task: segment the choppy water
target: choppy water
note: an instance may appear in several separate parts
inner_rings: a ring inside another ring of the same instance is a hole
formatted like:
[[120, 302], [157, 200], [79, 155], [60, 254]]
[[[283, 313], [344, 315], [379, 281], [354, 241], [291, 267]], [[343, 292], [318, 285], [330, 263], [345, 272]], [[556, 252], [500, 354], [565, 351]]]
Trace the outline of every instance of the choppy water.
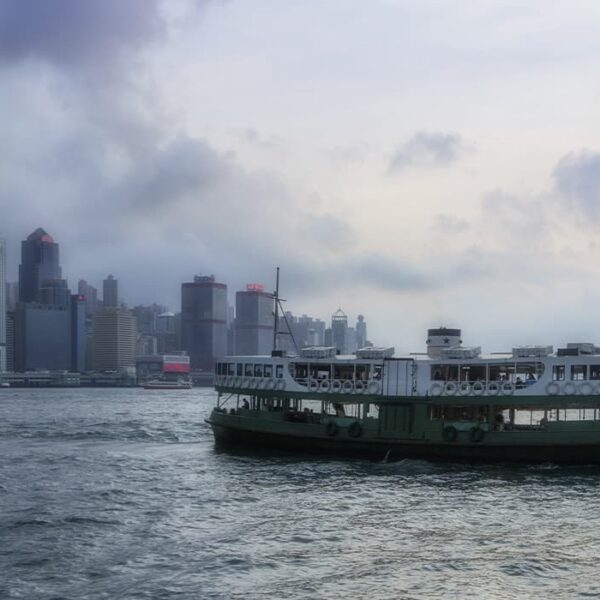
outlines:
[[213, 404], [213, 392], [200, 390], [177, 392], [130, 390], [0, 390], [0, 598], [49, 599], [313, 599], [368, 598], [374, 600], [405, 598], [600, 598], [600, 468], [582, 468], [440, 465], [416, 461], [387, 464], [283, 456], [216, 453], [209, 428], [203, 422]]

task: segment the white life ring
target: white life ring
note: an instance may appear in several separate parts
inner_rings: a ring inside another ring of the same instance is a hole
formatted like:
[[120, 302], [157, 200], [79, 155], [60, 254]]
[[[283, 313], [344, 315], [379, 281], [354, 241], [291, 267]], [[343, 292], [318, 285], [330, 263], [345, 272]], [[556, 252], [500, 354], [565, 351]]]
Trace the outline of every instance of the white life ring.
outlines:
[[476, 381], [472, 386], [472, 393], [475, 395], [483, 395], [486, 389], [484, 383], [480, 381]]
[[429, 392], [431, 396], [438, 397], [442, 394], [444, 390], [444, 386], [442, 384], [438, 383], [434, 383], [430, 388], [430, 392]]
[[502, 395], [510, 395], [514, 394], [515, 388], [515, 387], [512, 383], [507, 381], [508, 382], [504, 382], [501, 386], [501, 389]]
[[342, 387], [342, 384], [340, 380], [336, 379], [335, 379], [331, 382], [330, 391], [333, 393], [340, 392]]
[[275, 389], [281, 391], [285, 389], [286, 385], [286, 383], [284, 379], [280, 378], [279, 380], [278, 378], [275, 384]]
[[275, 381], [273, 378], [269, 378], [266, 380], [265, 389], [269, 390], [273, 390], [275, 387], [276, 382]]
[[593, 392], [593, 385], [589, 382], [583, 382], [579, 387], [579, 393], [583, 395], [591, 395]]
[[331, 383], [329, 379], [325, 379], [321, 381], [320, 386], [320, 390], [326, 392], [328, 392], [329, 391], [331, 387]]
[[453, 396], [456, 394], [457, 390], [457, 384], [453, 382], [447, 382], [444, 387], [444, 394], [448, 396]]
[[371, 380], [368, 385], [367, 389], [369, 394], [378, 394], [380, 390], [380, 385], [379, 381]]
[[354, 393], [359, 394], [361, 394], [365, 392], [366, 387], [362, 381], [359, 380], [355, 382], [354, 387]]
[[562, 391], [564, 395], [576, 395], [577, 391], [577, 388], [575, 384], [571, 382], [568, 382], [564, 384]]
[[344, 393], [352, 393], [354, 390], [354, 385], [352, 381], [350, 380], [345, 380], [342, 386], [342, 389]]
[[318, 391], [318, 390], [320, 386], [319, 381], [315, 379], [310, 379], [308, 383], [308, 387], [309, 391], [314, 391], [314, 392]]
[[486, 389], [487, 395], [494, 396], [498, 395], [500, 391], [500, 385], [496, 382], [490, 382], [489, 384], [488, 382]]
[[228, 376], [226, 380], [226, 384], [227, 386], [231, 386], [233, 385], [234, 377], [232, 376]]
[[264, 378], [259, 378], [257, 382], [257, 388], [259, 389], [263, 389], [265, 388], [265, 384], [266, 382]]
[[467, 396], [471, 394], [471, 385], [467, 382], [462, 382], [459, 386], [459, 394], [462, 396]]
[[560, 385], [556, 382], [554, 381], [547, 384], [545, 390], [546, 388], [546, 393], [551, 396], [555, 396], [560, 394]]

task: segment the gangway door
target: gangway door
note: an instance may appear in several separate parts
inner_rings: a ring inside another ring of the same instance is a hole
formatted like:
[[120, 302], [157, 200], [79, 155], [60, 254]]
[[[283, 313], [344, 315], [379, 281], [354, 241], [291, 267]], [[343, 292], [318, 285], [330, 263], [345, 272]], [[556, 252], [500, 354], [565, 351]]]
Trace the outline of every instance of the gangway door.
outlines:
[[384, 360], [383, 385], [383, 396], [412, 396], [413, 382], [412, 383], [414, 359], [390, 358]]

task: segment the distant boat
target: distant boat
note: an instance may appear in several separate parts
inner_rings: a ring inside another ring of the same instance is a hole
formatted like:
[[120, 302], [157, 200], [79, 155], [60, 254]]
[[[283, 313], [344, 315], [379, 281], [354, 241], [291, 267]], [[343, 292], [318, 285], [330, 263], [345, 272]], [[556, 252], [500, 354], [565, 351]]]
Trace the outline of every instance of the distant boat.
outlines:
[[10, 383], [8, 382], [0, 382], [0, 387], [6, 388], [10, 387]]
[[156, 380], [151, 380], [142, 385], [144, 389], [157, 390], [170, 390], [191, 389], [193, 386], [190, 381], [180, 380], [176, 381]]

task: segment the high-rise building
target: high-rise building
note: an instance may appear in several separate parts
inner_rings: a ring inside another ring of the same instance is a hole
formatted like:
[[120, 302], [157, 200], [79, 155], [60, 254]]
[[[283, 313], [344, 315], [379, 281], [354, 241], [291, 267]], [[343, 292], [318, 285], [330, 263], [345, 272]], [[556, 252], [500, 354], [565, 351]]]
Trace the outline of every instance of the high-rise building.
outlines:
[[10, 311], [6, 315], [6, 370], [10, 372], [15, 371], [15, 364], [14, 360], [15, 354], [15, 316], [14, 312]]
[[86, 315], [90, 317], [97, 311], [98, 307], [98, 297], [97, 288], [89, 284], [84, 280], [79, 280], [78, 285], [78, 294], [84, 297], [85, 301]]
[[363, 315], [358, 315], [357, 319], [356, 328], [356, 340], [358, 349], [365, 348], [367, 345], [367, 326]]
[[19, 302], [34, 302], [38, 300], [38, 294], [43, 282], [47, 280], [58, 280], [62, 278], [61, 269], [59, 265], [59, 246], [44, 229], [38, 228], [21, 243], [21, 263], [19, 267]]
[[0, 238], [0, 372], [6, 371], [6, 357], [7, 353], [6, 340], [7, 307], [6, 298], [6, 244], [4, 240]]
[[84, 296], [78, 294], [70, 296], [70, 329], [71, 351], [71, 371], [76, 372], [83, 372], [86, 368], [87, 340], [86, 309], [86, 301]]
[[94, 369], [99, 371], [114, 370], [135, 366], [135, 352], [136, 338], [135, 317], [128, 309], [117, 307], [105, 307], [96, 312], [93, 322], [93, 353], [92, 364]]
[[325, 344], [325, 323], [319, 319], [316, 319], [306, 315], [299, 317], [295, 317], [291, 312], [286, 311], [284, 316], [280, 317], [278, 329], [279, 334], [278, 339], [278, 349], [284, 350], [291, 353], [298, 352], [301, 348], [309, 346], [319, 346]]
[[112, 275], [108, 275], [108, 276], [103, 282], [103, 307], [119, 307], [118, 298], [118, 281]]
[[19, 282], [7, 282], [5, 287], [6, 291], [6, 307], [7, 311], [14, 311], [19, 301]]
[[332, 315], [331, 322], [332, 345], [336, 347], [339, 354], [346, 354], [348, 351], [348, 321], [347, 316], [340, 308]]
[[183, 283], [181, 297], [181, 335], [182, 349], [187, 351], [190, 358], [192, 369], [199, 369], [212, 370], [217, 359], [225, 355], [227, 350], [227, 285], [216, 282], [214, 276], [196, 276], [193, 282]]
[[44, 369], [51, 370], [71, 370], [71, 341], [70, 310], [69, 306], [59, 305], [43, 305], [36, 302], [19, 303], [15, 315], [15, 370], [20, 372]]
[[272, 294], [265, 293], [262, 284], [248, 284], [245, 291], [237, 291], [236, 296], [235, 341], [235, 355], [269, 355], [273, 347], [273, 318], [274, 302]]

